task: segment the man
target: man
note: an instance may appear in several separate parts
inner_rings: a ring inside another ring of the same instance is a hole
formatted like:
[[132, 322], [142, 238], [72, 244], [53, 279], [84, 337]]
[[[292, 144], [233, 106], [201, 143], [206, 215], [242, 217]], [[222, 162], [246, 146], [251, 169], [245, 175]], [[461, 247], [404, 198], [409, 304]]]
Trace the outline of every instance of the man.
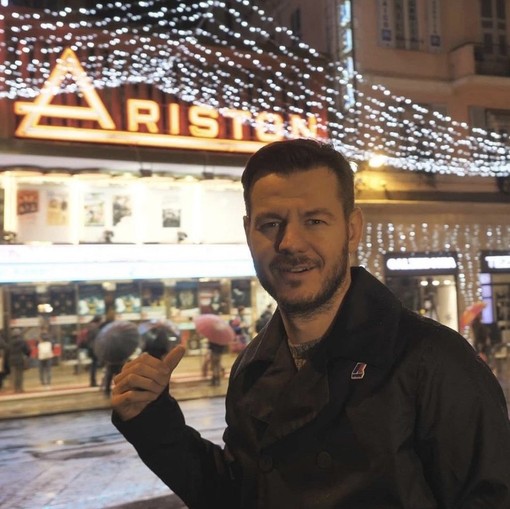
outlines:
[[505, 401], [497, 381], [463, 337], [448, 328], [405, 309], [394, 294], [362, 268], [349, 269], [349, 253], [356, 252], [362, 231], [362, 214], [354, 204], [353, 175], [347, 161], [330, 146], [310, 140], [292, 140], [267, 145], [250, 158], [242, 178], [247, 215], [243, 222], [259, 280], [279, 305], [265, 329], [240, 354], [232, 370], [226, 402], [225, 448], [214, 445], [186, 425], [177, 403], [168, 393], [168, 380], [184, 351], [175, 349], [161, 363], [146, 356], [129, 363], [116, 379], [113, 393], [114, 423], [135, 447], [143, 460], [191, 508], [450, 509], [508, 509], [510, 505], [510, 429]]
[[11, 339], [8, 345], [8, 360], [10, 368], [12, 380], [12, 385], [15, 393], [19, 393], [24, 392], [24, 371], [29, 365], [31, 351], [19, 328], [16, 328], [11, 331]]
[[48, 332], [42, 332], [37, 347], [37, 356], [39, 364], [39, 373], [40, 383], [47, 389], [51, 389], [51, 373], [54, 354], [53, 351], [53, 345], [50, 339]]
[[272, 305], [268, 304], [266, 308], [257, 320], [255, 324], [255, 329], [256, 333], [260, 333], [261, 331], [264, 327], [269, 321], [272, 316], [273, 312], [272, 311]]
[[95, 352], [95, 341], [99, 331], [102, 326], [102, 315], [95, 315], [83, 331], [83, 341], [80, 345], [80, 348], [85, 348], [90, 359], [89, 383], [90, 387], [97, 387], [97, 373], [99, 361]]

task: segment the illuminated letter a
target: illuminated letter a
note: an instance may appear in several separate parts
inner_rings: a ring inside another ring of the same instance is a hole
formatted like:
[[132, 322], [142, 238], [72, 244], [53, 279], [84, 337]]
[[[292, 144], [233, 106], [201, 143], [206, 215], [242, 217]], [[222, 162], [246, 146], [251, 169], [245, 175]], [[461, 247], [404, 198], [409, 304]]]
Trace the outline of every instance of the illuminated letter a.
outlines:
[[[31, 137], [38, 131], [43, 130], [49, 126], [40, 125], [40, 120], [42, 116], [57, 118], [97, 121], [102, 129], [115, 129], [115, 124], [96, 91], [91, 80], [86, 73], [73, 50], [67, 47], [64, 51], [43, 87], [39, 95], [32, 103], [19, 101], [15, 102], [15, 113], [24, 116], [17, 129], [15, 135], [23, 137]], [[64, 80], [69, 74], [73, 77], [79, 90], [83, 95], [89, 106], [71, 106], [51, 104], [52, 100], [59, 91]]]

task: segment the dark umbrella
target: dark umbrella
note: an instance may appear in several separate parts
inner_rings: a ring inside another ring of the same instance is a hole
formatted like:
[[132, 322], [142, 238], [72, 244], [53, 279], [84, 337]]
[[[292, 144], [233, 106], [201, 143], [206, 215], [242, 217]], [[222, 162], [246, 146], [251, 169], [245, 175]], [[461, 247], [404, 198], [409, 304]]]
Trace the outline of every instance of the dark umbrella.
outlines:
[[181, 335], [180, 328], [168, 319], [161, 319], [159, 320], [152, 320], [143, 323], [138, 326], [138, 330], [142, 337], [143, 349], [156, 357], [161, 358], [163, 353], [166, 353], [172, 349], [180, 343]]
[[139, 333], [143, 336], [149, 333], [157, 332], [160, 330], [165, 330], [170, 338], [174, 337], [178, 339], [180, 338], [180, 330], [176, 324], [171, 321], [167, 319], [154, 319], [149, 321], [139, 324], [138, 329]]
[[228, 323], [217, 315], [211, 314], [203, 314], [194, 319], [196, 331], [204, 336], [212, 343], [220, 345], [227, 345], [233, 341], [235, 337], [234, 331]]
[[125, 362], [136, 349], [139, 346], [141, 338], [136, 325], [128, 321], [113, 321], [102, 328], [99, 332], [95, 340], [94, 351], [97, 357], [103, 362], [114, 364], [119, 364]]

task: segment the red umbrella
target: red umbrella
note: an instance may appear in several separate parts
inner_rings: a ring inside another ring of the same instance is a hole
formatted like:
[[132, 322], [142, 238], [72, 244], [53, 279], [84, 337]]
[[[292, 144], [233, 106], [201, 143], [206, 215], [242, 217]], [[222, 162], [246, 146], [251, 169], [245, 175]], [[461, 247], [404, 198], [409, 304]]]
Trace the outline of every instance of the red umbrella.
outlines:
[[195, 325], [197, 332], [204, 336], [212, 343], [220, 345], [227, 345], [233, 341], [235, 337], [234, 331], [228, 323], [217, 315], [211, 314], [204, 314], [194, 318]]
[[460, 328], [461, 330], [470, 325], [476, 317], [478, 315], [483, 311], [487, 304], [481, 301], [473, 304], [467, 307], [464, 311], [461, 316], [460, 323]]

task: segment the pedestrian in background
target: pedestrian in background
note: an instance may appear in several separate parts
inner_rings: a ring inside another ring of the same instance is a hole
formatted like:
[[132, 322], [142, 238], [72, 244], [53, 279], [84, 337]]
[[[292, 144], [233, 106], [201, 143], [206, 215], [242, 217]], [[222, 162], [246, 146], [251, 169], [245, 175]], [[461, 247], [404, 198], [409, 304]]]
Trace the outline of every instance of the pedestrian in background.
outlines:
[[0, 332], [0, 390], [4, 389], [3, 388], [3, 383], [5, 379], [9, 373], [8, 352], [7, 342], [5, 340], [2, 334]]
[[24, 392], [24, 370], [29, 366], [30, 352], [30, 348], [23, 338], [20, 329], [16, 328], [11, 331], [11, 337], [9, 345], [8, 344], [9, 352], [8, 357], [12, 381], [12, 386], [15, 393], [19, 393]]
[[37, 354], [39, 366], [39, 376], [41, 385], [43, 385], [45, 389], [51, 389], [51, 376], [52, 364], [54, 355], [53, 350], [53, 345], [47, 332], [43, 332], [38, 342], [37, 349]]
[[214, 343], [210, 341], [209, 342], [211, 373], [212, 374], [210, 384], [212, 386], [219, 386], [223, 377], [225, 371], [222, 365], [222, 357], [225, 351], [226, 346]]
[[239, 306], [237, 309], [237, 313], [229, 320], [229, 324], [232, 328], [234, 330], [235, 336], [234, 340], [230, 346], [231, 352], [238, 353], [244, 349], [246, 345], [250, 340], [249, 326], [247, 325], [244, 314], [245, 314], [245, 310], [244, 306]]
[[255, 330], [257, 334], [260, 333], [265, 326], [270, 320], [272, 316], [273, 313], [271, 304], [268, 304], [266, 308], [260, 316], [256, 321], [255, 326]]
[[354, 203], [354, 174], [348, 161], [330, 145], [311, 140], [297, 139], [267, 144], [250, 158], [242, 177], [246, 210], [244, 228], [258, 278], [278, 306], [269, 323], [238, 356], [231, 372], [227, 396], [224, 447], [211, 443], [187, 425], [178, 404], [167, 389], [170, 375], [183, 356], [183, 349], [175, 348], [162, 362], [145, 355], [128, 364], [117, 378], [112, 400], [114, 424], [134, 446], [142, 459], [190, 508], [259, 509], [414, 509], [510, 509], [510, 427], [504, 393], [487, 365], [479, 361], [471, 345], [457, 332], [406, 308], [389, 289], [362, 267], [350, 267], [350, 257], [356, 253], [362, 234], [362, 212]]
[[480, 358], [492, 368], [493, 366], [492, 343], [488, 327], [482, 322], [482, 312], [476, 315], [471, 324], [474, 338], [474, 347]]
[[[100, 324], [97, 336], [95, 340], [95, 352], [99, 359], [104, 365], [104, 377], [101, 386], [105, 396], [110, 398], [113, 379], [121, 370], [124, 364], [129, 360], [132, 355], [139, 355], [142, 349], [139, 348], [140, 338], [137, 327], [131, 322], [117, 320], [115, 308], [112, 306], [107, 309], [105, 317], [105, 321]], [[110, 339], [117, 338], [113, 342], [116, 351], [114, 356], [110, 356], [98, 355], [99, 342], [104, 338], [106, 332]], [[124, 347], [133, 343], [127, 339], [133, 340], [137, 346], [129, 350]]]
[[102, 319], [101, 315], [95, 315], [88, 325], [83, 333], [83, 341], [80, 347], [85, 349], [90, 360], [89, 371], [89, 383], [90, 387], [97, 387], [98, 385], [97, 381], [98, 359], [94, 348], [95, 340], [100, 329]]

